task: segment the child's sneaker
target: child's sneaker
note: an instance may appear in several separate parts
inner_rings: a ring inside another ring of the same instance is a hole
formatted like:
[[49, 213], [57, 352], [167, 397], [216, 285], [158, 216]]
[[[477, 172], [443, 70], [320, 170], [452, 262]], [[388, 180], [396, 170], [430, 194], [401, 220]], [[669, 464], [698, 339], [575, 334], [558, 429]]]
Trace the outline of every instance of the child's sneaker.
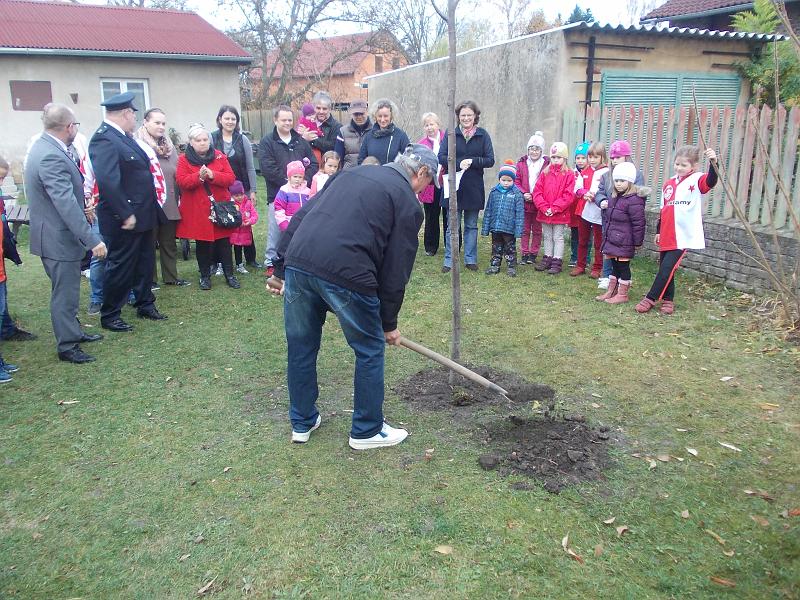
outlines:
[[1, 368], [0, 369], [0, 384], [11, 382], [13, 379], [9, 373], [5, 370]]
[[507, 275], [510, 277], [516, 277], [516, 269], [513, 267], [508, 267], [507, 270]]
[[384, 422], [382, 429], [378, 434], [369, 438], [361, 439], [349, 438], [349, 446], [354, 449], [359, 450], [393, 446], [398, 444], [405, 440], [409, 433], [405, 429], [397, 428], [393, 428]]
[[240, 263], [240, 264], [237, 265], [236, 270], [239, 273], [243, 274], [247, 274], [249, 273], [246, 269], [244, 265]]
[[577, 259], [570, 259], [569, 263], [568, 264], [569, 267], [575, 267], [577, 264]]
[[486, 269], [485, 274], [490, 275], [498, 274], [500, 269], [499, 266], [495, 265], [491, 265]]
[[292, 431], [291, 441], [294, 443], [305, 443], [309, 440], [311, 433], [320, 427], [321, 423], [321, 415], [318, 415], [317, 419], [315, 423], [308, 431], [304, 432], [300, 432]]
[[19, 367], [15, 365], [5, 362], [1, 359], [0, 360], [0, 368], [8, 373], [14, 373], [18, 371]]
[[217, 267], [215, 273], [213, 273], [217, 276], [221, 276], [225, 274], [224, 273], [223, 267], [221, 263], [217, 263]]
[[607, 291], [609, 284], [609, 278], [607, 277], [600, 277], [598, 280], [598, 289], [606, 289]]
[[674, 312], [674, 302], [669, 300], [663, 300], [659, 310], [660, 314], [665, 315], [672, 315]]

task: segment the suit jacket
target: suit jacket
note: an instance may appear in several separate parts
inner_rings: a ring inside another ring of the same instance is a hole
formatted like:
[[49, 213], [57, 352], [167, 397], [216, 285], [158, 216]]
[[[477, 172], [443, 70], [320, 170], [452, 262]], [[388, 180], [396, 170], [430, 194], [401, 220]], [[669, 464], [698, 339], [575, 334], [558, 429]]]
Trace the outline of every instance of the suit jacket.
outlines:
[[71, 261], [81, 260], [86, 252], [101, 242], [99, 236], [92, 232], [83, 212], [84, 204], [83, 178], [77, 166], [57, 142], [50, 135], [44, 134], [32, 145], [27, 161], [24, 175], [25, 191], [29, 206], [30, 230], [30, 249], [32, 254], [56, 260]]
[[99, 203], [97, 208], [100, 230], [103, 236], [120, 236], [122, 223], [133, 214], [136, 218], [135, 232], [151, 230], [158, 224], [160, 212], [163, 220], [163, 211], [157, 206], [156, 193], [148, 156], [135, 140], [126, 136], [104, 121], [95, 132], [89, 144], [89, 153], [99, 191]]

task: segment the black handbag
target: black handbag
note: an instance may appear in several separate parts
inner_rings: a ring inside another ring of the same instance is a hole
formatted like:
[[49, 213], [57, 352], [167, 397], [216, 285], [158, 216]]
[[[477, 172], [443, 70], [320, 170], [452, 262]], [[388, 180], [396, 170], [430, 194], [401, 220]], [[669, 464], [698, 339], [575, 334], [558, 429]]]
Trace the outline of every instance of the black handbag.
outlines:
[[216, 201], [213, 197], [208, 183], [204, 181], [203, 183], [210, 202], [210, 211], [209, 220], [216, 225], [222, 228], [228, 229], [239, 228], [242, 224], [242, 216], [238, 206], [234, 201]]

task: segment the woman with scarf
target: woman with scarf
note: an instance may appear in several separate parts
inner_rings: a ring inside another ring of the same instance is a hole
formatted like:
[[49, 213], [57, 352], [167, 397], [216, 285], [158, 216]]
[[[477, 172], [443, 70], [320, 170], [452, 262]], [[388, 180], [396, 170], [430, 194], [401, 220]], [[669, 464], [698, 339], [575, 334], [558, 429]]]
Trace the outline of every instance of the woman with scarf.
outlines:
[[[458, 214], [456, 224], [448, 221], [448, 229], [445, 233], [445, 254], [442, 272], [446, 273], [451, 270], [452, 264], [449, 227], [460, 224], [463, 216], [464, 261], [467, 270], [478, 271], [478, 253], [477, 244], [478, 228], [477, 224], [479, 212], [484, 208], [485, 192], [483, 177], [484, 169], [491, 168], [495, 161], [492, 142], [488, 132], [478, 126], [480, 111], [475, 102], [468, 100], [457, 105], [454, 112], [460, 124], [456, 128], [456, 170], [462, 173], [457, 193], [457, 202]], [[446, 171], [448, 163], [448, 152], [447, 143], [442, 143], [438, 155], [439, 162]], [[442, 203], [445, 210], [449, 210], [449, 203], [446, 198]]]
[[[225, 154], [237, 180], [242, 182], [245, 193], [251, 200], [254, 206], [257, 202], [256, 191], [256, 174], [254, 163], [252, 145], [249, 139], [241, 133], [239, 112], [233, 105], [222, 105], [219, 110], [216, 120], [217, 130], [212, 133], [212, 146]], [[244, 248], [244, 260], [248, 266], [261, 269], [262, 265], [256, 261], [256, 254], [255, 239], [250, 246], [238, 246], [234, 248], [236, 254], [235, 259], [237, 265], [243, 264], [242, 257], [242, 248]]]
[[178, 160], [176, 178], [181, 191], [180, 220], [177, 229], [178, 237], [196, 240], [196, 254], [200, 276], [200, 290], [211, 290], [211, 270], [216, 258], [222, 261], [223, 271], [228, 285], [236, 290], [241, 285], [233, 274], [233, 270], [230, 241], [231, 229], [220, 228], [209, 220], [211, 209], [209, 194], [217, 201], [229, 201], [231, 197], [228, 188], [236, 179], [226, 156], [222, 152], [211, 147], [210, 135], [202, 124], [191, 125], [188, 133], [189, 143], [184, 154]]
[[[440, 240], [440, 215], [442, 211], [441, 201], [442, 197], [440, 186], [435, 186], [431, 182], [418, 196], [423, 208], [425, 216], [424, 235], [424, 248], [427, 256], [434, 256], [438, 251]], [[422, 123], [425, 134], [417, 143], [427, 146], [437, 155], [444, 140], [444, 133], [439, 118], [435, 113], [427, 112], [422, 115]], [[445, 210], [444, 217], [444, 229], [447, 229], [447, 214]], [[437, 174], [439, 181], [441, 186], [441, 175]]]
[[[151, 108], [145, 113], [143, 124], [133, 135], [145, 148], [149, 147], [155, 154], [163, 175], [163, 186], [166, 196], [162, 209], [167, 221], [159, 224], [154, 230], [154, 243], [158, 244], [162, 278], [165, 284], [179, 286], [191, 285], [188, 281], [178, 278], [177, 263], [176, 229], [181, 217], [178, 207], [179, 203], [175, 178], [178, 159], [178, 153], [172, 141], [166, 134], [166, 120], [164, 112], [158, 108]], [[153, 279], [154, 284], [158, 281], [157, 266], [154, 264]]]
[[397, 108], [391, 100], [381, 99], [375, 102], [372, 115], [374, 123], [373, 127], [365, 136], [362, 143], [358, 158], [359, 165], [369, 156], [373, 156], [383, 165], [394, 161], [395, 157], [403, 152], [410, 142], [406, 133], [394, 124], [394, 119], [397, 113]]

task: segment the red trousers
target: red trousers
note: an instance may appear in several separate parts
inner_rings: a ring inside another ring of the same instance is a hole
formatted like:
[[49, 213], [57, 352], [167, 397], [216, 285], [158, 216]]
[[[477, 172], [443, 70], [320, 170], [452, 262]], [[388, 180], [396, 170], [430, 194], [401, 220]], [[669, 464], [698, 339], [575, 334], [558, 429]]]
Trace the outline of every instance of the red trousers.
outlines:
[[521, 254], [532, 254], [537, 255], [540, 249], [542, 237], [542, 227], [541, 223], [537, 221], [537, 211], [528, 212], [524, 212], [523, 229], [521, 240]]
[[577, 267], [585, 270], [587, 259], [590, 235], [593, 239], [594, 251], [592, 271], [601, 271], [602, 267], [603, 257], [600, 251], [602, 240], [602, 225], [592, 223], [581, 218], [578, 228], [578, 248]]

